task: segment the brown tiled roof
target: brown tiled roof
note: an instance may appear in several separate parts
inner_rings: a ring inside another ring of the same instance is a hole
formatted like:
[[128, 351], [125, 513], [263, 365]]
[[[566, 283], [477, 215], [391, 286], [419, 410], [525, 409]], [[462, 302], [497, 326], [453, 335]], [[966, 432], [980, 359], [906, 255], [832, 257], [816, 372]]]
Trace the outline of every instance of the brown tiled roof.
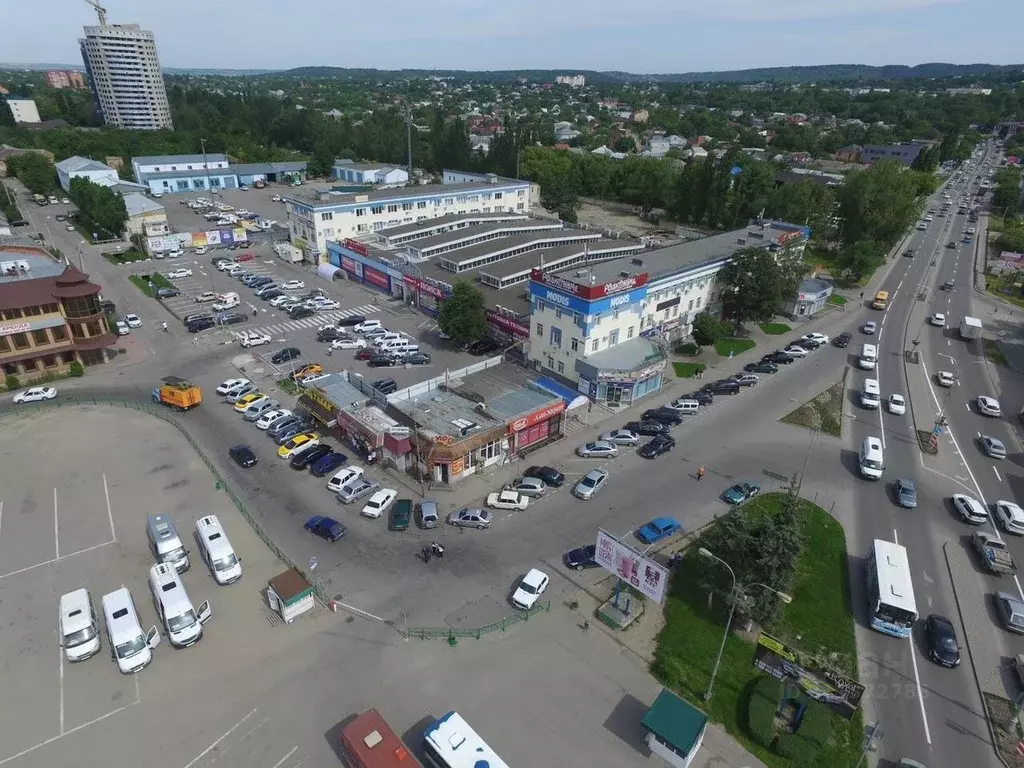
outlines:
[[0, 310], [26, 307], [52, 303], [59, 298], [76, 298], [100, 293], [100, 287], [88, 281], [88, 276], [76, 268], [69, 265], [60, 276], [43, 278], [8, 281], [0, 281]]

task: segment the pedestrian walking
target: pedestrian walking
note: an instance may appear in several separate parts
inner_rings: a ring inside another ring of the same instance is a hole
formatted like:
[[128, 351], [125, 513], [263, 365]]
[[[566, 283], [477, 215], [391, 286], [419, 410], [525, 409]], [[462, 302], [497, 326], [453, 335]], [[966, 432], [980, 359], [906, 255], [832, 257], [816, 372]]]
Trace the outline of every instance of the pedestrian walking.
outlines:
[[703, 376], [703, 369], [698, 369], [695, 375], [696, 379], [700, 380]]
[[864, 294], [863, 290], [860, 294], [860, 298], [862, 299], [864, 298]]
[[698, 468], [697, 475], [697, 480], [700, 481], [703, 477], [705, 473], [705, 469], [704, 465], [702, 465]]
[[258, 315], [258, 310], [257, 308], [253, 308], [253, 316], [255, 319]]

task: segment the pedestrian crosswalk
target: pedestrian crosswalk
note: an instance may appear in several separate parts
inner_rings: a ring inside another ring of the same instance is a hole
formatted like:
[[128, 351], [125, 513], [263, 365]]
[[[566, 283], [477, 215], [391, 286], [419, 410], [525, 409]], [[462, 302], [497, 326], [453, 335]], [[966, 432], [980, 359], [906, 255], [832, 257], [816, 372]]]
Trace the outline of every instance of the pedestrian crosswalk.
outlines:
[[359, 315], [368, 316], [378, 311], [380, 306], [373, 304], [368, 304], [357, 307], [340, 310], [324, 312], [319, 313], [312, 317], [295, 320], [286, 320], [276, 323], [257, 327], [247, 328], [243, 331], [235, 332], [235, 336], [239, 338], [248, 332], [255, 332], [272, 336], [279, 336], [285, 333], [302, 329], [314, 329], [326, 324], [335, 323], [343, 318]]

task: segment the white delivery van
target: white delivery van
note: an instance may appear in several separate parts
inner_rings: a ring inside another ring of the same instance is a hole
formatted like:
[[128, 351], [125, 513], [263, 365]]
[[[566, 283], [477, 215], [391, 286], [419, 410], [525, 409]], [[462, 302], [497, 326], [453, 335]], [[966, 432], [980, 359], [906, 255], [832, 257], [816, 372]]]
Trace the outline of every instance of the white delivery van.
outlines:
[[210, 619], [212, 614], [209, 601], [202, 602], [197, 613], [176, 570], [169, 563], [157, 563], [150, 568], [149, 583], [158, 616], [172, 645], [177, 648], [188, 647], [198, 642], [203, 636], [203, 624]]
[[880, 387], [877, 379], [869, 378], [865, 380], [860, 399], [861, 406], [868, 409], [877, 409], [880, 405]]
[[147, 666], [152, 661], [152, 650], [160, 644], [160, 635], [155, 625], [143, 634], [136, 609], [129, 590], [124, 586], [102, 597], [103, 610], [112, 657], [117, 663], [120, 671], [125, 674], [131, 674]]
[[859, 466], [862, 477], [873, 480], [881, 479], [884, 469], [884, 459], [881, 441], [878, 437], [869, 436], [863, 440], [859, 454]]
[[217, 295], [217, 302], [212, 305], [212, 309], [215, 311], [223, 311], [231, 309], [240, 305], [240, 298], [237, 292], [229, 292]]
[[100, 631], [97, 617], [94, 611], [90, 594], [86, 589], [81, 588], [61, 596], [59, 603], [59, 627], [60, 647], [64, 649], [66, 657], [70, 662], [86, 661], [101, 650]]
[[875, 370], [877, 359], [877, 348], [875, 345], [865, 343], [863, 347], [862, 353], [859, 359], [859, 367], [868, 370]]
[[219, 585], [227, 585], [238, 581], [242, 575], [241, 559], [236, 554], [218, 518], [214, 514], [199, 518], [196, 522], [196, 538], [203, 561], [207, 564], [211, 574]]
[[170, 515], [164, 514], [155, 514], [149, 516], [147, 520], [147, 537], [151, 551], [157, 563], [164, 563], [169, 564], [182, 574], [190, 569], [190, 560], [181, 538]]

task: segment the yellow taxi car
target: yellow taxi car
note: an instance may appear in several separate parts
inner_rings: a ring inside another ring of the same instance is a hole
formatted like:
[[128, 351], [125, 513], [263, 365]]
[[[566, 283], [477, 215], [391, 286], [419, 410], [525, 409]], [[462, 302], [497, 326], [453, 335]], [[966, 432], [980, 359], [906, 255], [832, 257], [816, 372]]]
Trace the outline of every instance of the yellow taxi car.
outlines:
[[320, 444], [319, 434], [312, 432], [298, 434], [279, 447], [278, 456], [283, 459], [289, 459], [295, 455], [315, 446]]
[[268, 396], [261, 392], [252, 392], [239, 399], [234, 405], [234, 409], [238, 412], [243, 412], [252, 404]]
[[317, 363], [313, 363], [305, 365], [301, 368], [296, 370], [293, 375], [293, 379], [297, 381], [306, 376], [322, 374], [324, 370], [323, 366]]

